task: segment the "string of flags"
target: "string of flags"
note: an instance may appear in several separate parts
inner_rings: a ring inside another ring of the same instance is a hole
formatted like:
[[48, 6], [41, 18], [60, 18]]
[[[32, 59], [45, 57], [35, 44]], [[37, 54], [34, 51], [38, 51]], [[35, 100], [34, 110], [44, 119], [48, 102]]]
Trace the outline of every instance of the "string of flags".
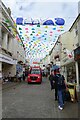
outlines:
[[[13, 33], [16, 38], [20, 44], [21, 45], [23, 46], [24, 45], [26, 53], [26, 56], [29, 57], [34, 58], [36, 55], [41, 56], [42, 54], [43, 58], [45, 54], [46, 56], [53, 47], [59, 35], [64, 32], [64, 26], [62, 25], [51, 25], [47, 25], [48, 23], [50, 24], [48, 20], [46, 25], [46, 23], [44, 25], [38, 24], [33, 25], [29, 24], [24, 25], [20, 24], [22, 25], [17, 25], [14, 21], [14, 29], [11, 25], [10, 27], [10, 21], [8, 20], [3, 20], [3, 22], [5, 22], [10, 30], [12, 30]], [[17, 33], [16, 28], [17, 28], [19, 35]], [[56, 21], [57, 24], [60, 22], [58, 21]]]

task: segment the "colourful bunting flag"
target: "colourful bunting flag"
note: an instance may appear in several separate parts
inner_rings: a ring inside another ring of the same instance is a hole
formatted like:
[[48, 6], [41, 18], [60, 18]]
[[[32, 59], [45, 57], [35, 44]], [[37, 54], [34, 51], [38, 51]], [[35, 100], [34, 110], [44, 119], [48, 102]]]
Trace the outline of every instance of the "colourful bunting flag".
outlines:
[[40, 30], [39, 32], [38, 30], [38, 34], [41, 34]]
[[63, 26], [60, 26], [60, 28], [63, 28]]
[[40, 27], [40, 24], [38, 24], [37, 27]]
[[21, 30], [23, 29], [19, 27], [19, 30]]
[[25, 28], [25, 30], [28, 30], [28, 28]]
[[56, 28], [53, 28], [53, 30], [56, 30]]
[[37, 33], [36, 36], [39, 36]]
[[32, 33], [35, 33], [33, 30]]
[[57, 30], [59, 32], [62, 30]]
[[43, 27], [46, 28], [48, 28], [48, 26]]
[[29, 34], [32, 36], [34, 34]]
[[35, 30], [33, 27], [32, 30]]
[[7, 20], [4, 21], [7, 23], [11, 22], [7, 19]]
[[[58, 32], [59, 32], [65, 31], [63, 30], [63, 26], [56, 27], [56, 26], [55, 24], [52, 28], [50, 25], [48, 30], [47, 27], [48, 29], [48, 25], [43, 26], [39, 24], [37, 25], [32, 25], [28, 26], [30, 25], [23, 26], [23, 28], [20, 27], [18, 28], [19, 32], [20, 36], [21, 34], [21, 38], [23, 42], [23, 44], [19, 43], [22, 45], [24, 44], [25, 46], [27, 55], [31, 58], [31, 59], [36, 57], [34, 56], [38, 54], [40, 55], [41, 52], [45, 54], [46, 56], [50, 50], [50, 47], [51, 49], [54, 45], [54, 41], [55, 42], [59, 34]], [[18, 37], [17, 40], [21, 42], [21, 41]], [[15, 31], [17, 30], [13, 30], [14, 33], [16, 33]], [[57, 31], [57, 34], [54, 33], [56, 33]], [[49, 47], [48, 45], [49, 42]], [[24, 31], [25, 29], [25, 33]], [[33, 57], [30, 57], [31, 56]]]

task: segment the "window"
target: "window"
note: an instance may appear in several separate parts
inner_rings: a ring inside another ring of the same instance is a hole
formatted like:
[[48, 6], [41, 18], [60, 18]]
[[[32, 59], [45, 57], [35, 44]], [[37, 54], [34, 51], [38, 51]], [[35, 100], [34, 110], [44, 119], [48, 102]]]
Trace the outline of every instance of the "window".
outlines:
[[78, 34], [78, 29], [76, 25], [75, 30], [75, 36], [79, 35]]
[[76, 83], [76, 71], [75, 64], [74, 64], [70, 66], [67, 66], [67, 81], [71, 83]]
[[6, 46], [5, 45], [5, 34], [6, 34], [3, 30], [2, 33], [2, 47]]
[[10, 38], [8, 34], [7, 45], [7, 49], [9, 50]]
[[40, 74], [40, 70], [38, 69], [32, 69], [31, 72], [31, 74]]

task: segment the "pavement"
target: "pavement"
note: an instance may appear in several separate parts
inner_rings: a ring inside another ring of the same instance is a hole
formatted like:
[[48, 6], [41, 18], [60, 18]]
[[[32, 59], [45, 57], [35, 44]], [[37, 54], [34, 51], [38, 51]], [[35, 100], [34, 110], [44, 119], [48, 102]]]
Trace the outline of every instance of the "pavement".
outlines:
[[[50, 89], [50, 85], [49, 81], [45, 78], [42, 83], [43, 84], [36, 85], [38, 84], [30, 84], [30, 85], [25, 82], [17, 83], [8, 83], [3, 85], [2, 98], [2, 114], [3, 118], [76, 118], [74, 119], [78, 118], [79, 114], [78, 115], [79, 109], [79, 103], [66, 102], [65, 105], [65, 107], [61, 112], [58, 108], [58, 102], [54, 100], [54, 89], [52, 92]], [[10, 89], [7, 89], [8, 88]]]
[[19, 84], [21, 83], [18, 82], [4, 82], [2, 85], [2, 90], [10, 88]]

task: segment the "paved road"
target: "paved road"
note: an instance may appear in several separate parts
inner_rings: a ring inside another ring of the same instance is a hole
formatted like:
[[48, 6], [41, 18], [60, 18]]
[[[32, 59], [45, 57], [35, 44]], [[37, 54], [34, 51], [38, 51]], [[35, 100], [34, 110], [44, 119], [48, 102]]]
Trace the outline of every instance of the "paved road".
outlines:
[[4, 89], [2, 93], [2, 102], [3, 118], [77, 118], [78, 116], [78, 104], [76, 103], [67, 102], [65, 105], [65, 107], [61, 112], [58, 108], [58, 104], [57, 101], [54, 101], [54, 91], [51, 91], [50, 89], [50, 85], [48, 79], [44, 78], [42, 84], [29, 84], [28, 86], [28, 84], [24, 82], [25, 83], [21, 83], [17, 85], [7, 89]]

